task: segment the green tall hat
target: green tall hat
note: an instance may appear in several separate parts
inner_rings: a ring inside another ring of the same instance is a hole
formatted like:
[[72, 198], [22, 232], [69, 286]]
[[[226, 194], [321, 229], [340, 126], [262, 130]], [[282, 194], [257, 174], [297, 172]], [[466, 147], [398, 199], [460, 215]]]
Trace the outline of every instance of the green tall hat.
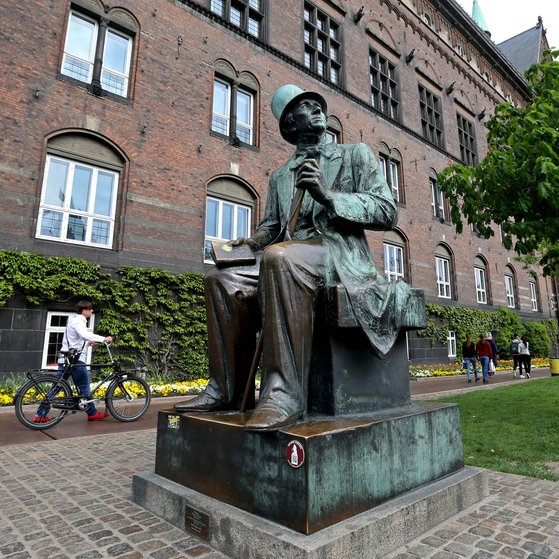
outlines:
[[288, 143], [294, 143], [292, 138], [284, 133], [282, 122], [284, 117], [291, 109], [296, 102], [303, 98], [313, 99], [319, 102], [325, 115], [327, 114], [327, 104], [324, 98], [318, 93], [310, 91], [305, 91], [296, 85], [290, 84], [286, 84], [277, 89], [272, 98], [271, 105], [271, 109], [273, 114], [279, 123], [282, 136]]

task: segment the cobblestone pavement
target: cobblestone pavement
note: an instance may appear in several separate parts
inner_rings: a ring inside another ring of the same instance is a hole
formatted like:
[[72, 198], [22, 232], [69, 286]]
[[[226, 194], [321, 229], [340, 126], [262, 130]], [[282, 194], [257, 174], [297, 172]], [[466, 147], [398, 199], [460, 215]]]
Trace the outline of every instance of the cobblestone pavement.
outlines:
[[153, 470], [156, 432], [152, 429], [133, 432], [92, 436], [3, 447], [0, 459], [0, 557], [10, 559], [99, 559], [103, 558], [136, 559], [150, 558], [157, 559], [191, 558], [202, 559], [225, 559], [224, 555], [212, 549], [202, 540], [176, 528], [134, 503], [131, 498], [131, 475], [137, 472]]
[[446, 522], [391, 554], [387, 555], [384, 559], [456, 559], [465, 558], [480, 559], [499, 558], [522, 559], [559, 559], [559, 484], [555, 482], [495, 472], [491, 472], [490, 483], [490, 495], [485, 500], [453, 517]]
[[[154, 428], [135, 431], [103, 434], [4, 446], [0, 454], [0, 559], [99, 559], [103, 558], [136, 559], [146, 558], [161, 559], [228, 559], [225, 555], [212, 549], [205, 541], [176, 528], [135, 504], [131, 497], [131, 477], [133, 473], [153, 470], [156, 432]], [[489, 497], [389, 555], [385, 559], [457, 559], [464, 558], [559, 559], [559, 483], [495, 472], [491, 472]], [[370, 558], [377, 558], [372, 548]]]

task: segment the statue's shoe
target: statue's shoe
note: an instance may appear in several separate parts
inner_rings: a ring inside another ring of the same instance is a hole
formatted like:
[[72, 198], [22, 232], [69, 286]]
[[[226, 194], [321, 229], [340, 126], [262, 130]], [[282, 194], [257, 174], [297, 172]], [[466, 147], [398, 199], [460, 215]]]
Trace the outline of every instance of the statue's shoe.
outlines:
[[244, 425], [245, 430], [259, 432], [274, 431], [295, 423], [303, 416], [304, 411], [298, 411], [294, 413], [290, 413], [278, 406], [270, 402], [259, 404], [250, 418]]
[[204, 392], [192, 399], [174, 405], [174, 409], [178, 412], [195, 412], [216, 411], [226, 409], [230, 407], [229, 404], [221, 399], [216, 398]]

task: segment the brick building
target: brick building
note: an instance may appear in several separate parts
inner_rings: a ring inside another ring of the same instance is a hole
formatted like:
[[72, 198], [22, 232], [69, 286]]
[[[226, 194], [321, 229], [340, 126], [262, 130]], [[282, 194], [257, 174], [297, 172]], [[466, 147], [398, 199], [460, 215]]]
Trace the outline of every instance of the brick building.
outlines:
[[[436, 175], [452, 162], [477, 163], [487, 150], [484, 123], [498, 102], [523, 103], [527, 97], [526, 80], [483, 31], [454, 0], [374, 0], [367, 2], [338, 0], [162, 0], [158, 2], [120, 0], [117, 6], [97, 0], [0, 1], [2, 82], [0, 180], [0, 248], [47, 255], [77, 256], [109, 268], [135, 266], [202, 272], [210, 265], [204, 247], [208, 240], [250, 234], [262, 216], [269, 174], [289, 157], [292, 150], [281, 138], [270, 108], [271, 97], [280, 84], [291, 83], [320, 92], [329, 103], [329, 134], [332, 140], [346, 143], [365, 142], [374, 149], [400, 206], [398, 229], [369, 236], [378, 267], [394, 278], [403, 277], [414, 287], [424, 289], [427, 302], [492, 310], [499, 306], [515, 309], [523, 320], [540, 320], [553, 315], [551, 283], [528, 274], [496, 237], [487, 241], [469, 230], [458, 236], [449, 220], [448, 206], [437, 187]], [[47, 341], [71, 307], [30, 309], [14, 300], [0, 311], [0, 351], [3, 355], [3, 372], [45, 365]], [[415, 336], [410, 341], [410, 358], [417, 363], [452, 358], [452, 332], [448, 346], [433, 349]], [[546, 46], [545, 32], [539, 21], [541, 48]]]

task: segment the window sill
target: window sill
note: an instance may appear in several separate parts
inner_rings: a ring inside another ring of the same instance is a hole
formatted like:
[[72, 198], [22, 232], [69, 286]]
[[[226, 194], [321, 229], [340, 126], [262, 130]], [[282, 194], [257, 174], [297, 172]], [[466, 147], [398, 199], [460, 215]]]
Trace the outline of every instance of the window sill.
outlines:
[[101, 96], [93, 92], [91, 87], [91, 83], [81, 81], [58, 72], [57, 77], [59, 80], [75, 86], [85, 91], [90, 95], [97, 98], [102, 99], [106, 99], [127, 105], [133, 105], [133, 100], [129, 98], [125, 97], [103, 90]]

